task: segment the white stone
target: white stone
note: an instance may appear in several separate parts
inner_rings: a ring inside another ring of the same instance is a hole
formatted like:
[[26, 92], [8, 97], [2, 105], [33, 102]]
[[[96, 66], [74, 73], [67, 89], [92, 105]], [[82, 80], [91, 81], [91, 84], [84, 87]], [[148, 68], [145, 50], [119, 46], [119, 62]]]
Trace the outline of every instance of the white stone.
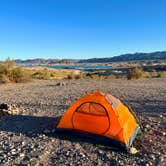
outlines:
[[138, 151], [136, 148], [132, 147], [130, 149], [130, 154], [136, 154]]

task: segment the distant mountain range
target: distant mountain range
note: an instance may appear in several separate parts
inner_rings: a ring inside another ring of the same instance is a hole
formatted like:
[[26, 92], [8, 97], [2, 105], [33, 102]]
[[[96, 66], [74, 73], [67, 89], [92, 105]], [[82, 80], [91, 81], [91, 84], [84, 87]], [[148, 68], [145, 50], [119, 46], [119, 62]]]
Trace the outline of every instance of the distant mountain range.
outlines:
[[61, 59], [63, 60], [55, 59], [39, 59], [21, 60], [16, 60], [17, 65], [18, 64], [25, 65], [53, 65], [58, 63], [59, 64], [63, 64], [80, 63], [100, 63], [115, 62], [119, 62], [136, 61], [153, 60], [166, 60], [166, 51], [162, 51], [162, 52], [143, 53], [125, 54], [117, 56], [106, 58], [99, 58], [85, 59], [81, 60], [77, 59], [78, 60], [68, 59]]
[[99, 63], [114, 62], [119, 62], [134, 61], [150, 60], [166, 60], [166, 51], [162, 51], [164, 52], [160, 52], [146, 53], [139, 53], [129, 54], [125, 54], [121, 55], [108, 58], [97, 58], [82, 60], [78, 61], [81, 63]]

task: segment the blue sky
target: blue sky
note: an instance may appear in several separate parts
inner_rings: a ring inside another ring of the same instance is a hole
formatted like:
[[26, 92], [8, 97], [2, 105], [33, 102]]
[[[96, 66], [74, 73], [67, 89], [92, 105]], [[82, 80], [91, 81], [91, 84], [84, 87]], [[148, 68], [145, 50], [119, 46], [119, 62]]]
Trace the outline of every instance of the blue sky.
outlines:
[[65, 58], [82, 58], [109, 57], [125, 53], [144, 52], [149, 52], [166, 50], [166, 0], [0, 0], [0, 59], [3, 60], [9, 57], [16, 59], [43, 58], [56, 58], [60, 59]]

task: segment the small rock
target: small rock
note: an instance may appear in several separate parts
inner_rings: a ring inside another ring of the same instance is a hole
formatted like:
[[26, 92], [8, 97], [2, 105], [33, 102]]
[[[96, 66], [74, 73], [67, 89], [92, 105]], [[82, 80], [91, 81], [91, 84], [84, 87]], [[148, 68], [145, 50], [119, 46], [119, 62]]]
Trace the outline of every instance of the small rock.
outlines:
[[101, 154], [103, 154], [103, 151], [101, 150], [97, 151]]
[[1, 104], [0, 105], [0, 109], [8, 110], [9, 108], [8, 104], [4, 103], [3, 103]]
[[151, 127], [148, 123], [145, 127], [149, 129]]
[[149, 156], [154, 160], [156, 159], [154, 155]]
[[64, 86], [67, 85], [63, 82], [59, 82], [55, 85], [58, 86]]
[[136, 148], [132, 147], [130, 149], [130, 154], [136, 154], [138, 151]]
[[80, 153], [82, 157], [85, 157], [85, 154], [81, 153]]
[[67, 151], [66, 155], [68, 156], [70, 153], [70, 151]]
[[76, 142], [75, 147], [77, 150], [81, 149], [81, 147], [79, 143], [77, 143]]
[[111, 158], [111, 156], [112, 158], [111, 153], [108, 153], [106, 154], [108, 158]]
[[26, 143], [24, 142], [22, 142], [23, 147]]
[[163, 134], [164, 137], [166, 134], [166, 132], [161, 133]]

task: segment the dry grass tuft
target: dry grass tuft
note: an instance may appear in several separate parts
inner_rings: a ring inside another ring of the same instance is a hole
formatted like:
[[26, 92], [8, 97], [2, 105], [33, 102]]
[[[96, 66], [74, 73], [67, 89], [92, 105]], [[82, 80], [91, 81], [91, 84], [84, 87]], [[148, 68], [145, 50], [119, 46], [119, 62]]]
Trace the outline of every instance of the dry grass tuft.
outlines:
[[147, 73], [145, 71], [144, 72], [142, 68], [135, 67], [135, 68], [129, 70], [127, 74], [127, 78], [128, 80], [137, 79], [148, 77]]
[[158, 73], [158, 77], [162, 78], [166, 78], [166, 71], [163, 71]]

